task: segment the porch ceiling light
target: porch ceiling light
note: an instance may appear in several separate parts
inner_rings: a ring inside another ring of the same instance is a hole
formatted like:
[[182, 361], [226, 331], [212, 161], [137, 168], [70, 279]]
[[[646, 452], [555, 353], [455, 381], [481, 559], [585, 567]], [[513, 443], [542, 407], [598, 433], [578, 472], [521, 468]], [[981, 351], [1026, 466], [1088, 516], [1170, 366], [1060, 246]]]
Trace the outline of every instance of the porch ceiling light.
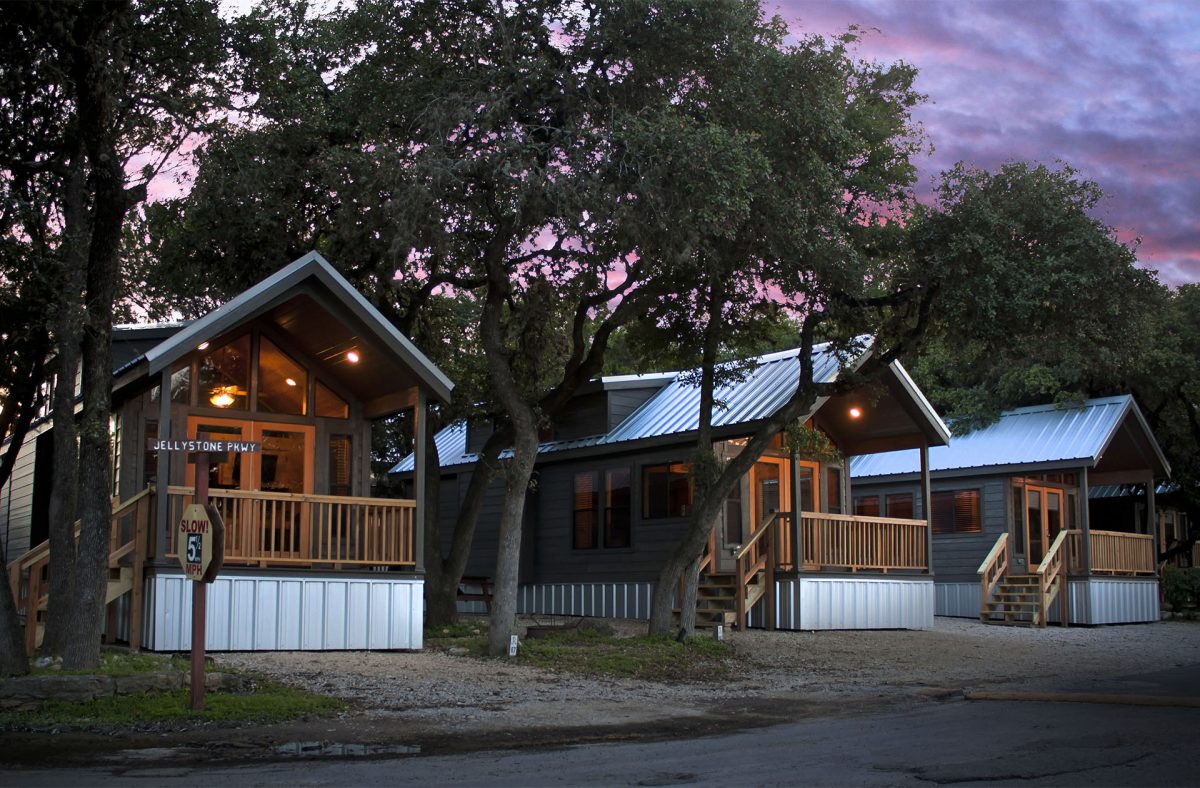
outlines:
[[851, 419], [859, 419], [862, 415], [862, 411], [859, 407], [855, 406], [849, 409], [849, 415]]
[[289, 377], [284, 380], [286, 384], [291, 387], [296, 387], [297, 383], [294, 379]]
[[347, 352], [345, 357], [348, 362], [354, 364], [358, 363], [360, 360], [360, 354], [355, 350], [351, 350]]
[[208, 348], [210, 344], [209, 341], [204, 341], [197, 346], [197, 350], [202, 351]]

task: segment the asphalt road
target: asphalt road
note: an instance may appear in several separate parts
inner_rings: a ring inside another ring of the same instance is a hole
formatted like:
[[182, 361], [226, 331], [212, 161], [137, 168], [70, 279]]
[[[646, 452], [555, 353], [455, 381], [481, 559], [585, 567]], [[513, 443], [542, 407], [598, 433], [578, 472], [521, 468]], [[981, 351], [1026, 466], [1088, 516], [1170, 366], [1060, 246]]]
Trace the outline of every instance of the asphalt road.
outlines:
[[515, 786], [614, 785], [862, 785], [866, 786], [951, 785], [962, 783], [1089, 786], [1200, 785], [1200, 708], [1145, 705], [1147, 697], [1184, 697], [1200, 684], [1200, 668], [1192, 667], [1109, 682], [1103, 690], [1123, 696], [1117, 703], [1086, 703], [1040, 700], [1018, 701], [957, 700], [875, 715], [815, 720], [702, 739], [648, 743], [582, 746], [545, 751], [483, 752], [464, 756], [303, 760], [218, 768], [185, 768], [124, 766], [91, 769], [12, 771], [0, 776], [0, 784], [18, 786], [117, 784], [167, 786], [290, 785], [294, 786], [441, 785]]

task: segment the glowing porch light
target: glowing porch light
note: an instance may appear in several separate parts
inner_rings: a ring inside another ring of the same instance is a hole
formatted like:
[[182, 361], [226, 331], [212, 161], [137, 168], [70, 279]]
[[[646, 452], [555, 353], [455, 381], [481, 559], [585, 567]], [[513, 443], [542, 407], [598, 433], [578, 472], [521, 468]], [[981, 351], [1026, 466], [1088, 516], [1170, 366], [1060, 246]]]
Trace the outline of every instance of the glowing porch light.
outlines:
[[849, 414], [850, 418], [855, 419], [859, 419], [862, 415], [862, 411], [859, 407], [855, 406], [849, 409]]
[[347, 352], [345, 357], [348, 362], [354, 364], [358, 363], [360, 361], [360, 357], [359, 353], [355, 350], [351, 350]]
[[204, 341], [197, 346], [197, 350], [202, 351], [208, 348], [211, 342], [208, 341]]
[[289, 377], [285, 379], [285, 382], [288, 386], [293, 387], [297, 386], [297, 382], [293, 379]]

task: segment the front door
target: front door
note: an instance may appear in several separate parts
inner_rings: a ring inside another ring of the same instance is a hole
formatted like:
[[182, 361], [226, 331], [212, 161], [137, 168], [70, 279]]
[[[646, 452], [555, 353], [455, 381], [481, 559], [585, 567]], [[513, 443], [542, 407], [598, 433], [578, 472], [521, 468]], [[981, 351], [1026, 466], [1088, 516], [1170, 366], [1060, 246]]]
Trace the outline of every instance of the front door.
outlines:
[[[718, 572], [733, 572], [736, 568], [734, 558], [736, 552], [753, 534], [765, 519], [776, 512], [790, 510], [788, 488], [787, 459], [764, 457], [752, 467], [747, 479], [737, 485], [726, 500], [724, 518], [717, 528], [715, 543], [714, 570]], [[777, 544], [776, 549], [781, 557], [791, 555], [788, 545]], [[785, 538], [790, 538], [790, 530], [784, 529]], [[749, 500], [743, 500], [748, 493]]]
[[1027, 561], [1027, 571], [1031, 573], [1035, 571], [1063, 527], [1063, 491], [1059, 489], [1032, 485], [1025, 485], [1025, 524], [1028, 548]]
[[[209, 485], [211, 491], [229, 490], [231, 494], [214, 496], [214, 501], [226, 521], [226, 556], [256, 559], [263, 563], [301, 559], [307, 555], [312, 529], [303, 526], [309, 522], [309, 504], [291, 496], [313, 494], [314, 488], [315, 427], [306, 425], [214, 418], [193, 416], [188, 418], [188, 434], [193, 437], [203, 432], [216, 439], [254, 441], [263, 445], [259, 453], [229, 453], [225, 459], [210, 466]], [[195, 484], [195, 466], [189, 463], [186, 477], [190, 486]]]

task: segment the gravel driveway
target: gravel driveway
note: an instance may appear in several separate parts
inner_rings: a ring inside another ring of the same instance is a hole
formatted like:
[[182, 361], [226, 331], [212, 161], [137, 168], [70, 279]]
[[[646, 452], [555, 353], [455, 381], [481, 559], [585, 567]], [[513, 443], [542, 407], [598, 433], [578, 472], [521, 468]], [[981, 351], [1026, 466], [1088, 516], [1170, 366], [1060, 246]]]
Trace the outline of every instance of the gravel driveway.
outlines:
[[[671, 684], [630, 680], [594, 679], [433, 651], [414, 653], [372, 652], [284, 652], [215, 655], [219, 663], [267, 673], [290, 684], [356, 701], [367, 708], [359, 717], [434, 734], [484, 733], [521, 728], [630, 727], [671, 719], [676, 724], [744, 710], [783, 709], [785, 718], [877, 707], [978, 689], [1039, 689], [1200, 663], [1200, 622], [1173, 622], [1109, 627], [1028, 629], [984, 625], [972, 620], [939, 618], [929, 631], [734, 632], [727, 635], [735, 650], [735, 679], [721, 684]], [[645, 622], [615, 622], [620, 635], [645, 632]]]

